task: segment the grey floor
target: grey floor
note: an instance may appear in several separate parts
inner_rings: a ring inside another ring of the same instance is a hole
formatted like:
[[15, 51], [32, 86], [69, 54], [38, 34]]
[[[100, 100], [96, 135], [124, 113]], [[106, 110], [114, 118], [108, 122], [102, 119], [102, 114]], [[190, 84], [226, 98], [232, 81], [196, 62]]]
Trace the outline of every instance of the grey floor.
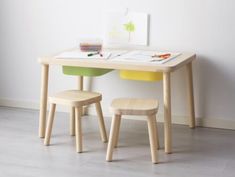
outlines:
[[[74, 137], [69, 136], [69, 123], [68, 114], [59, 112], [56, 116], [50, 147], [44, 147], [42, 139], [38, 138], [38, 111], [0, 107], [0, 176], [3, 177], [45, 177], [49, 176], [64, 177], [90, 177], [94, 176], [111, 177], [149, 177], [153, 176], [170, 177], [235, 177], [235, 131], [204, 128], [198, 128], [194, 130], [190, 130], [187, 126], [177, 125], [173, 125], [173, 145], [174, 153], [169, 155], [165, 154], [162, 147], [159, 153], [160, 163], [153, 165], [150, 159], [150, 154], [146, 123], [144, 121], [122, 120], [119, 148], [115, 150], [114, 157], [115, 161], [110, 163], [105, 162], [106, 144], [101, 143], [98, 131], [96, 117], [86, 117], [83, 119], [84, 141], [84, 153], [78, 154], [75, 151], [75, 142]], [[163, 147], [163, 125], [159, 123], [160, 142]], [[106, 118], [108, 132], [110, 124], [109, 118]]]

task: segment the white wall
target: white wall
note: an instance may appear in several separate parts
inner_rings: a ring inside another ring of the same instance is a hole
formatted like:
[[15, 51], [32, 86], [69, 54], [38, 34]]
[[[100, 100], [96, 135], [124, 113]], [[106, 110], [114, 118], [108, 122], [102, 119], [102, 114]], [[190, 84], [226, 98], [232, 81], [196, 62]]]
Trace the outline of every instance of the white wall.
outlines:
[[[196, 105], [196, 116], [205, 119], [210, 119], [229, 121], [234, 123], [235, 87], [235, 59], [234, 55], [235, 47], [234, 43], [235, 39], [235, 13], [234, 11], [235, 1], [231, 0], [140, 0], [101, 0], [97, 1], [87, 0], [0, 0], [0, 99], [31, 102], [38, 103], [39, 98], [40, 76], [40, 66], [37, 62], [37, 57], [53, 53], [62, 49], [69, 48], [75, 46], [78, 38], [87, 36], [96, 37], [102, 37], [102, 12], [109, 10], [123, 10], [128, 7], [130, 10], [150, 13], [150, 46], [155, 47], [160, 50], [184, 51], [195, 52], [198, 56], [198, 60], [194, 64], [195, 97]], [[120, 80], [116, 72], [114, 72], [93, 80], [92, 87], [95, 90], [104, 93], [103, 108], [107, 108], [111, 101], [114, 97], [125, 96], [156, 97], [162, 102], [162, 87], [161, 83], [147, 83], [141, 82]], [[184, 77], [184, 68], [173, 74], [172, 107], [174, 115], [184, 116], [187, 115], [185, 97], [185, 80], [180, 79]], [[50, 86], [50, 93], [60, 89], [76, 87], [76, 79], [61, 75], [61, 68], [55, 67], [51, 71], [50, 80], [52, 84]]]

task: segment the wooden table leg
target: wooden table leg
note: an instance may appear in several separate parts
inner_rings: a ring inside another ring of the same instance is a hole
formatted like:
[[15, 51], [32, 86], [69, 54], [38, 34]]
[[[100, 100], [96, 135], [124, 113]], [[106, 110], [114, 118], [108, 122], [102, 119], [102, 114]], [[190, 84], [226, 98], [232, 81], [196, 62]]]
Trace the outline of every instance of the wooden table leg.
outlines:
[[172, 128], [171, 115], [171, 93], [170, 76], [170, 72], [164, 72], [163, 75], [163, 82], [164, 106], [164, 136], [165, 142], [164, 140], [165, 146], [165, 152], [167, 153], [171, 153], [172, 151], [172, 133], [171, 126]]
[[42, 65], [41, 76], [41, 80], [40, 103], [39, 123], [39, 136], [40, 138], [44, 138], [45, 136], [46, 118], [47, 109], [47, 105], [48, 87], [48, 83], [49, 69], [49, 65]]
[[[70, 110], [70, 135], [73, 136], [75, 135], [75, 107], [72, 107]], [[83, 88], [83, 76], [78, 76], [78, 83], [77, 81], [78, 85], [77, 86], [78, 90], [81, 90], [82, 92]], [[82, 108], [82, 112], [81, 115], [83, 115], [83, 114], [85, 111], [84, 112]]]
[[195, 128], [195, 117], [194, 102], [193, 84], [193, 79], [192, 66], [192, 62], [191, 62], [186, 65], [187, 75], [188, 92], [189, 110], [190, 110], [189, 126], [191, 128]]
[[[78, 90], [83, 91], [84, 89], [84, 76], [78, 76]], [[81, 115], [85, 115], [87, 107], [88, 106], [83, 106], [82, 110]]]
[[83, 89], [83, 76], [78, 76], [78, 89], [82, 91]]

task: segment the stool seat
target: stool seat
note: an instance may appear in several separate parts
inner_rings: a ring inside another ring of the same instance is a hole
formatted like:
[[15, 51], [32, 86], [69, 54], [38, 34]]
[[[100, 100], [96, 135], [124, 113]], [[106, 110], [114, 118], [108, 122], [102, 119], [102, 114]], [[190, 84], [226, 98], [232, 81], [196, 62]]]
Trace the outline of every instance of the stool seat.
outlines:
[[117, 145], [119, 137], [119, 132], [122, 115], [141, 115], [141, 116], [145, 115], [147, 118], [149, 137], [151, 153], [152, 161], [154, 163], [158, 163], [158, 156], [157, 151], [159, 148], [159, 142], [157, 133], [156, 116], [158, 109], [158, 101], [155, 99], [148, 99], [126, 98], [119, 98], [114, 100], [113, 101], [110, 107], [111, 112], [114, 114], [113, 116], [108, 145], [106, 157], [107, 162], [108, 161], [112, 161], [113, 149], [118, 146]]
[[55, 94], [54, 96], [50, 96], [49, 98], [49, 102], [58, 104], [67, 105], [75, 107], [88, 105], [92, 103], [97, 102], [102, 100], [102, 96], [100, 93], [84, 91], [72, 90], [67, 90]]
[[71, 135], [75, 135], [76, 139], [76, 151], [80, 153], [82, 152], [82, 119], [81, 121], [82, 114], [82, 110], [83, 106], [93, 104], [95, 104], [96, 109], [98, 117], [101, 138], [103, 142], [107, 142], [107, 138], [105, 126], [100, 102], [103, 96], [99, 93], [85, 91], [73, 90], [67, 90], [55, 94], [54, 96], [49, 97], [49, 101], [51, 106], [49, 112], [49, 116], [46, 130], [46, 134], [44, 142], [45, 146], [50, 144], [50, 140], [56, 106], [58, 104], [66, 105], [71, 107], [70, 124], [70, 133]]
[[158, 110], [158, 101], [155, 99], [145, 99], [127, 98], [120, 98], [113, 100], [110, 107], [110, 111], [115, 114], [122, 115], [149, 115], [156, 114]]

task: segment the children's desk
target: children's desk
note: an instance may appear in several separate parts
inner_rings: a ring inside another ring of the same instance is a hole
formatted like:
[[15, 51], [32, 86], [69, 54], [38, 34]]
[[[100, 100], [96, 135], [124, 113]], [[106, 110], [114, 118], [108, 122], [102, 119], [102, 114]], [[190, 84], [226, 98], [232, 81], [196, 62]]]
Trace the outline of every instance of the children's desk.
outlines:
[[111, 69], [120, 70], [131, 70], [144, 71], [159, 72], [163, 72], [163, 80], [164, 114], [164, 133], [165, 153], [172, 153], [172, 133], [171, 108], [171, 73], [182, 67], [186, 67], [187, 72], [186, 76], [187, 80], [187, 84], [189, 107], [189, 114], [190, 112], [189, 121], [189, 127], [194, 129], [195, 125], [194, 97], [193, 92], [193, 83], [192, 62], [196, 57], [196, 55], [192, 53], [183, 53], [175, 58], [163, 64], [154, 64], [154, 62], [128, 62], [101, 59], [59, 59], [55, 58], [56, 55], [51, 56], [47, 57], [42, 57], [38, 60], [41, 65], [41, 89], [40, 104], [39, 127], [39, 136], [43, 139], [45, 135], [46, 119], [47, 106], [48, 90], [48, 85], [49, 67], [53, 65], [70, 66]]

